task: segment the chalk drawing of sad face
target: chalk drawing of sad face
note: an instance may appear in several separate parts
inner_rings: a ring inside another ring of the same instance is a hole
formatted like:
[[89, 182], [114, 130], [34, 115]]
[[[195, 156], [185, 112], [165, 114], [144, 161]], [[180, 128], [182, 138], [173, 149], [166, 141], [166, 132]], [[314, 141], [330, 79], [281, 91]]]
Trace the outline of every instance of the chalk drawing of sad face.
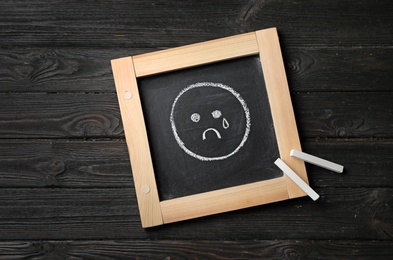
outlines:
[[241, 149], [247, 140], [250, 130], [251, 123], [249, 110], [245, 101], [234, 89], [221, 83], [201, 82], [189, 86], [183, 89], [178, 95], [173, 102], [170, 116], [171, 127], [175, 138], [180, 147], [189, 155], [202, 161], [213, 161], [226, 159], [235, 154]]

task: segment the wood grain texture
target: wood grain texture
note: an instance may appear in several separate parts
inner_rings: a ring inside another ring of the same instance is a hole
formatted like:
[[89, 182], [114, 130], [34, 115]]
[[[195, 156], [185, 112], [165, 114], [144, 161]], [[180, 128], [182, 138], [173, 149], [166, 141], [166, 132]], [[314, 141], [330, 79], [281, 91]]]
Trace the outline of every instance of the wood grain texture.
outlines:
[[[73, 138], [124, 137], [117, 100], [114, 94], [58, 94], [54, 95], [36, 94], [0, 94], [0, 102], [2, 106], [0, 112], [0, 133], [2, 138], [65, 138], [69, 137]], [[392, 125], [393, 121], [393, 92], [387, 92], [382, 95], [377, 92], [355, 92], [351, 93], [326, 92], [322, 93], [292, 93], [291, 97], [299, 131], [300, 137], [356, 137], [360, 138], [375, 137], [392, 137], [393, 131]]]
[[344, 48], [320, 47], [298, 48], [286, 48], [284, 44], [284, 48], [282, 48], [290, 90], [298, 92], [305, 92], [309, 91], [316, 92], [322, 92], [331, 91], [338, 92], [363, 91], [367, 92], [374, 91], [392, 91], [393, 89], [391, 82], [391, 72], [393, 69], [393, 62], [390, 57], [393, 55], [393, 49], [389, 48]]
[[264, 259], [351, 259], [389, 259], [393, 253], [393, 243], [389, 241], [377, 241], [369, 240], [363, 241], [351, 240], [347, 241], [303, 240], [255, 240], [233, 241], [210, 241], [206, 240], [198, 241], [176, 241], [172, 240], [150, 241], [114, 240], [100, 241], [91, 240], [85, 241], [66, 241], [47, 240], [39, 241], [0, 242], [0, 259], [42, 258], [51, 259], [66, 259], [70, 258], [81, 259], [110, 259], [114, 258], [153, 259]]
[[[93, 140], [89, 141], [71, 140], [0, 140], [0, 188], [40, 188], [44, 187], [73, 188], [121, 188], [134, 189], [127, 147], [124, 139], [117, 140]], [[304, 151], [341, 164], [345, 166], [344, 174], [337, 174], [306, 163], [307, 172], [310, 177], [311, 187], [393, 187], [393, 175], [387, 173], [386, 169], [393, 169], [393, 141], [388, 139], [302, 139], [302, 146]]]
[[[115, 88], [109, 61], [115, 58], [129, 56], [155, 51], [157, 48], [94, 49], [90, 48], [28, 48], [0, 49], [0, 92], [49, 92], [53, 93], [66, 92], [86, 92], [115, 93]], [[392, 91], [391, 72], [393, 68], [393, 63], [390, 58], [393, 54], [393, 48], [358, 48], [342, 47], [338, 48], [313, 46], [295, 47], [289, 47], [281, 43], [285, 67], [290, 90], [298, 92], [319, 91]]]
[[82, 92], [93, 91], [91, 92], [115, 91], [112, 74], [110, 68], [110, 60], [121, 53], [124, 55], [134, 51], [128, 50], [117, 50], [114, 54], [112, 51], [88, 49], [73, 49], [65, 48], [61, 49], [47, 48], [41, 49], [16, 49], [10, 50], [4, 49], [0, 49], [0, 92], [7, 92]]
[[393, 123], [393, 92], [380, 93], [376, 92], [366, 93], [336, 93], [319, 93], [297, 94], [292, 95], [292, 99], [298, 126], [301, 137], [342, 137], [351, 138], [355, 137], [359, 138], [370, 137], [392, 137], [393, 131], [392, 125]]
[[391, 211], [393, 200], [393, 188], [332, 188], [316, 188], [317, 192], [321, 195], [321, 199], [316, 203], [308, 198], [303, 198], [274, 203], [251, 208], [165, 225], [147, 230], [141, 228], [135, 194], [133, 189], [34, 189], [22, 188], [18, 189], [4, 188], [0, 189], [1, 200], [0, 205], [0, 234], [2, 240], [15, 240], [22, 239], [36, 240], [49, 238], [56, 239], [72, 239], [76, 237], [80, 239], [132, 239], [136, 240], [147, 239], [156, 240], [161, 239], [178, 240], [190, 239], [197, 240], [246, 240], [251, 238], [256, 239], [348, 239], [391, 240], [393, 236], [393, 218]]
[[273, 1], [251, 1], [246, 3], [233, 0], [202, 4], [196, 1], [179, 2], [175, 1], [155, 2], [135, 1], [131, 3], [115, 1], [92, 3], [68, 2], [57, 0], [48, 6], [46, 1], [37, 1], [27, 3], [23, 1], [8, 1], [3, 4], [0, 13], [0, 47], [24, 46], [104, 47], [110, 46], [123, 47], [150, 47], [159, 46], [174, 47], [272, 27], [279, 26], [281, 35], [285, 43], [291, 45], [372, 45], [385, 46], [392, 44], [391, 31], [392, 19], [389, 0], [379, 1], [377, 5], [373, 0], [362, 1], [355, 4], [351, 1], [331, 0], [322, 4], [317, 2], [311, 3], [304, 1], [277, 2]]
[[30, 94], [23, 95], [13, 94], [5, 94], [0, 97], [1, 108], [0, 113], [0, 134], [2, 138], [27, 138], [31, 137], [36, 138], [49, 137], [53, 138], [64, 137], [110, 137], [123, 135], [123, 129], [120, 118], [120, 113], [115, 94], [103, 95], [99, 94], [93, 95], [64, 94], [60, 95]]
[[60, 187], [67, 188], [78, 187], [95, 188], [99, 187], [103, 188], [108, 187], [114, 188], [119, 187], [133, 187], [133, 183], [130, 163], [126, 144], [123, 138], [122, 140], [104, 141], [78, 141], [56, 140], [4, 140], [0, 141], [0, 187], [28, 187], [32, 188], [47, 187]]

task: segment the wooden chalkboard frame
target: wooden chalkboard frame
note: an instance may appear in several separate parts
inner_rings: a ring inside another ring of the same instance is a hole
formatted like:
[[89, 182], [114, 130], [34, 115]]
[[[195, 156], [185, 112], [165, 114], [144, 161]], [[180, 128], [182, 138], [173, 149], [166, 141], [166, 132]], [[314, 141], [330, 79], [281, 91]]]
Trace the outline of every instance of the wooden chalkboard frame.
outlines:
[[168, 200], [160, 201], [158, 193], [145, 123], [138, 88], [137, 78], [226, 60], [259, 54], [269, 100], [279, 151], [281, 159], [289, 166], [307, 183], [308, 179], [304, 163], [289, 156], [291, 149], [301, 150], [299, 138], [283, 62], [276, 27], [263, 30], [171, 49], [117, 59], [111, 61], [125, 135], [130, 157], [138, 204], [142, 225], [145, 228], [203, 216], [305, 196], [304, 192], [286, 176], [212, 191]]

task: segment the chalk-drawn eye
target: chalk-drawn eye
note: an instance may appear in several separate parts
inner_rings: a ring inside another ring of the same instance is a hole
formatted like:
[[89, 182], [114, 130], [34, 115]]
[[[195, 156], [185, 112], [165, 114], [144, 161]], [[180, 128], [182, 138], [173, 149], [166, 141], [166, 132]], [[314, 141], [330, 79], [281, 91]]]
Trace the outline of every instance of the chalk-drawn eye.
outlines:
[[218, 118], [220, 118], [222, 114], [220, 110], [216, 110], [212, 112], [212, 116], [217, 119]]
[[197, 113], [193, 113], [191, 116], [191, 120], [196, 123], [200, 121], [200, 115]]

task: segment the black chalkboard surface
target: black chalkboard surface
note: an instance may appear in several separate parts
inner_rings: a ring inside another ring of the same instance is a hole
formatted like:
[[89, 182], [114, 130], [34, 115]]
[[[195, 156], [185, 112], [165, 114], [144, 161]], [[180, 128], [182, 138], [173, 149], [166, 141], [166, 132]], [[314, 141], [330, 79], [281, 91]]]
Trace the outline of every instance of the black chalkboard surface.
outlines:
[[146, 126], [160, 200], [167, 200], [219, 189], [280, 177], [282, 173], [274, 164], [275, 160], [280, 157], [266, 89], [259, 56], [255, 55], [180, 70], [146, 77], [138, 78], [138, 85]]

